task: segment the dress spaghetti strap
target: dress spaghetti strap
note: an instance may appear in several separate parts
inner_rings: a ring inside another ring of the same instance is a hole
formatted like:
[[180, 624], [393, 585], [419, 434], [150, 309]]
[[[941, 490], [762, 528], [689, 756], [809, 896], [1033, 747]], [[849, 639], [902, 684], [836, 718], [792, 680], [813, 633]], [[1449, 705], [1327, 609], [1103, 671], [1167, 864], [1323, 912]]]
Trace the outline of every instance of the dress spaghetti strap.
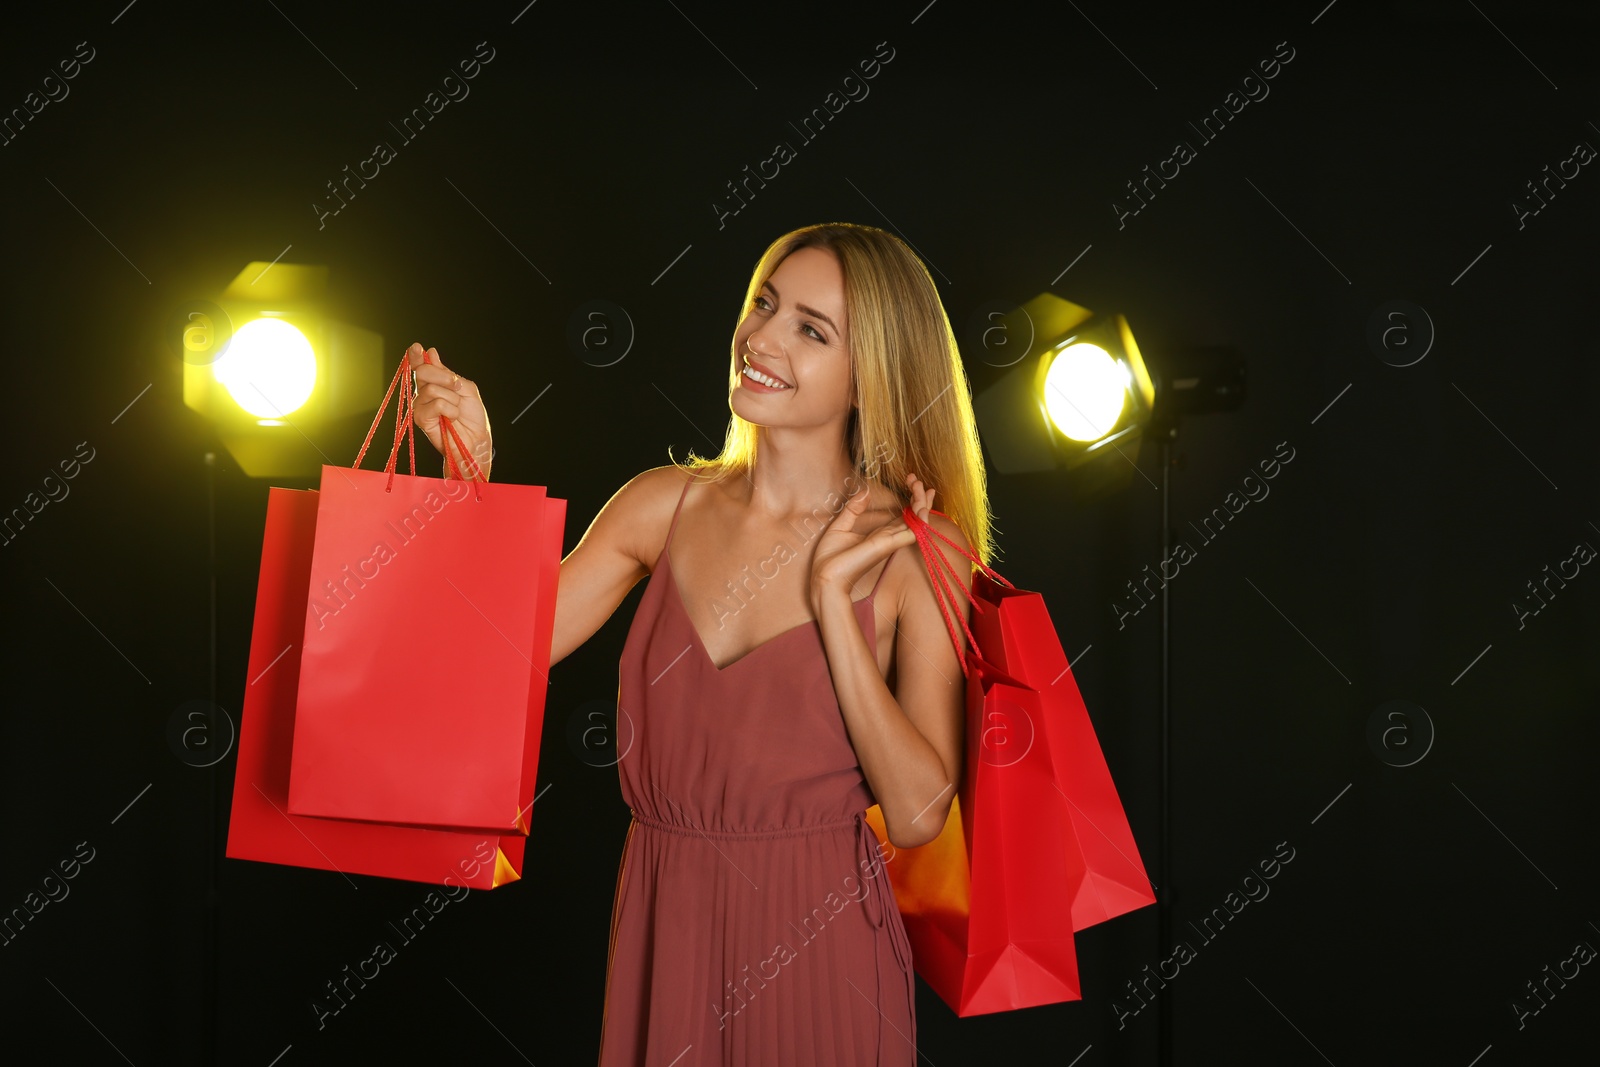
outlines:
[[682, 508], [689, 486], [696, 480], [692, 474], [686, 480], [670, 524], [666, 540], [663, 547], [663, 552], [670, 545]]

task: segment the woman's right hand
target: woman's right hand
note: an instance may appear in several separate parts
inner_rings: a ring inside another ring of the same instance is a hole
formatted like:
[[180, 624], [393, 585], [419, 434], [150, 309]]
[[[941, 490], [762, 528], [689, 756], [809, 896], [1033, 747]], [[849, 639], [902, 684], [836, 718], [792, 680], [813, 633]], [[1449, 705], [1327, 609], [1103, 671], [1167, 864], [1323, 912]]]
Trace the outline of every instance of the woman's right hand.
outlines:
[[[413, 404], [413, 421], [437, 450], [454, 458], [463, 476], [469, 479], [474, 477], [473, 463], [461, 455], [460, 449], [444, 430], [440, 415], [448, 417], [455, 432], [482, 473], [484, 480], [488, 480], [493, 458], [492, 438], [487, 412], [475, 383], [444, 366], [435, 348], [423, 349], [420, 343], [413, 343], [406, 353], [417, 383]], [[446, 476], [450, 475], [447, 461]]]

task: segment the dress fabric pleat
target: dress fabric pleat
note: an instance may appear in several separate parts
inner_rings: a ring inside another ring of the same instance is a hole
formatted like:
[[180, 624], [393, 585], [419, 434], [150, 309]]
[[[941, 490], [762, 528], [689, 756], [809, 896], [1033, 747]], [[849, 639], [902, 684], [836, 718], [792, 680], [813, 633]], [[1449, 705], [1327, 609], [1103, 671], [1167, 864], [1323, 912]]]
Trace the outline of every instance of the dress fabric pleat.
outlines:
[[[669, 549], [691, 482], [686, 482], [664, 545], [628, 633], [620, 663], [618, 731], [620, 790], [633, 815], [621, 857], [611, 927], [599, 1067], [810, 1067], [910, 1067], [916, 1062], [914, 992], [910, 947], [883, 864], [889, 860], [863, 815], [874, 800], [850, 744], [815, 619], [777, 635], [718, 670], [695, 632], [672, 572]], [[854, 603], [869, 648], [877, 649], [874, 604], [882, 572], [870, 595]]]

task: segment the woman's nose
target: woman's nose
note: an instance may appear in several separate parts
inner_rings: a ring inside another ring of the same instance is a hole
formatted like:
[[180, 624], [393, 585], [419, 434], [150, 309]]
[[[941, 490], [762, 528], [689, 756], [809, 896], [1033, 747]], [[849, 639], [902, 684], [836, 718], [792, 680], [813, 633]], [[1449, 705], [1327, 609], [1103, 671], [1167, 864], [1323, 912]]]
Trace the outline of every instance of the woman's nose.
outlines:
[[764, 354], [770, 354], [773, 350], [770, 342], [761, 329], [754, 331], [747, 337], [746, 344], [749, 350], [759, 355]]

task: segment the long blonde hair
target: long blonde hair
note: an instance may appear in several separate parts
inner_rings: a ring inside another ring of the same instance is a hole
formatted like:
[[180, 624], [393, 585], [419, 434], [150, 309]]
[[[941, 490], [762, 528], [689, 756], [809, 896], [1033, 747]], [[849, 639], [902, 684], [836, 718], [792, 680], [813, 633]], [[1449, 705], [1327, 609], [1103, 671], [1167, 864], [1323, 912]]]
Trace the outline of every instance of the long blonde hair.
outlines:
[[[783, 235], [769, 246], [754, 268], [735, 330], [768, 279], [789, 254], [807, 246], [831, 251], [841, 264], [852, 355], [852, 379], [856, 404], [846, 428], [853, 467], [861, 476], [893, 491], [902, 507], [912, 502], [905, 475], [914, 471], [925, 485], [937, 489], [935, 508], [952, 518], [966, 537], [974, 555], [987, 564], [993, 561], [994, 544], [984, 465], [969, 388], [956, 340], [932, 279], [923, 263], [898, 237], [875, 227], [844, 222], [807, 226]], [[757, 454], [758, 427], [732, 413], [721, 453], [713, 459], [691, 454], [680, 467], [713, 482], [748, 474]], [[742, 365], [736, 351], [731, 358], [729, 387], [735, 387]]]

